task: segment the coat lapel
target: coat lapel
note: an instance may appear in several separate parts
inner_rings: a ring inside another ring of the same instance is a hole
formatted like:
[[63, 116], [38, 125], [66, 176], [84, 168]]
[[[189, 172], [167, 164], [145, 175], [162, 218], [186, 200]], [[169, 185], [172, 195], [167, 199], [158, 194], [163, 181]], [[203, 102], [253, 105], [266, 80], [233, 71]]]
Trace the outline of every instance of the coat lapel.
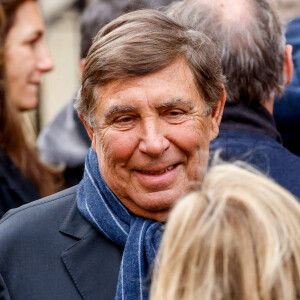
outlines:
[[63, 251], [61, 256], [67, 270], [83, 299], [88, 300], [113, 300], [115, 296], [119, 270], [122, 257], [122, 250], [120, 248], [105, 237], [93, 227], [90, 224], [78, 211], [75, 200], [75, 203], [66, 219], [60, 228], [60, 232], [74, 238], [77, 242]]

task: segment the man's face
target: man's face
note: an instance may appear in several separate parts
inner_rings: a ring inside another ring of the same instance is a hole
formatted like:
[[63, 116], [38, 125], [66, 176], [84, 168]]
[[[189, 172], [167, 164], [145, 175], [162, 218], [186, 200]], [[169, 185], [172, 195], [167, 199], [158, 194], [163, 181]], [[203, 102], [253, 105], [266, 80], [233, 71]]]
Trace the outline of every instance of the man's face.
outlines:
[[205, 117], [205, 102], [199, 95], [194, 84], [192, 73], [183, 59], [178, 59], [162, 70], [143, 76], [111, 81], [99, 89], [99, 103], [95, 112], [96, 116], [96, 125], [94, 129], [88, 129], [92, 141], [92, 145], [97, 154], [101, 173], [105, 181], [114, 193], [130, 211], [137, 215], [161, 221], [165, 221], [170, 208], [176, 200], [190, 190], [199, 187], [206, 168], [208, 158], [209, 142], [218, 135], [219, 115], [215, 112], [211, 115]]
[[36, 2], [32, 1], [26, 1], [19, 6], [16, 11], [14, 23], [8, 33], [5, 43], [5, 71], [7, 83], [9, 100], [13, 102], [19, 110], [26, 110], [36, 107], [38, 100], [38, 89], [41, 82], [41, 77], [42, 73], [52, 70], [53, 66], [53, 62], [49, 55], [43, 39], [44, 29], [44, 24], [39, 12]]

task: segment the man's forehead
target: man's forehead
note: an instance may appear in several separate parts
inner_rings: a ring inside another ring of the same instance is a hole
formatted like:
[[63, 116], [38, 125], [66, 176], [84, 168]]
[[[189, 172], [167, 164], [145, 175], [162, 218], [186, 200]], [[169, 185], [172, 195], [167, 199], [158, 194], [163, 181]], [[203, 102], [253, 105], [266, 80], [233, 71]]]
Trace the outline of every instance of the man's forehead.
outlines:
[[[146, 108], [155, 109], [159, 109], [177, 107], [185, 107], [186, 109], [190, 109], [194, 106], [196, 102], [202, 102], [199, 98], [199, 94], [191, 89], [177, 87], [172, 89], [172, 87], [163, 89], [158, 88], [154, 89], [148, 88], [143, 89], [142, 87], [137, 86], [133, 86], [117, 91], [113, 91], [112, 94], [106, 92], [105, 95], [99, 95], [98, 107], [98, 111], [102, 111], [102, 114], [108, 115], [119, 112], [140, 111]], [[98, 92], [101, 94], [101, 88]]]
[[150, 100], [159, 99], [165, 102], [179, 98], [187, 100], [188, 99], [194, 97], [195, 92], [198, 93], [196, 88], [193, 74], [186, 62], [182, 62], [182, 60], [177, 60], [165, 68], [155, 72], [140, 76], [112, 80], [98, 88], [98, 100], [105, 105], [108, 101], [112, 103], [120, 101], [133, 102], [139, 99], [146, 99]]
[[[175, 98], [173, 99], [167, 99], [153, 105], [153, 108], [156, 109], [170, 108], [181, 107], [189, 110], [193, 108], [194, 107], [194, 103], [190, 100], [189, 99], [185, 100], [180, 98]], [[137, 105], [121, 104], [115, 103], [111, 103], [110, 105], [105, 112], [105, 118], [110, 118], [112, 115], [120, 113], [124, 113], [128, 112], [139, 111], [140, 107]]]

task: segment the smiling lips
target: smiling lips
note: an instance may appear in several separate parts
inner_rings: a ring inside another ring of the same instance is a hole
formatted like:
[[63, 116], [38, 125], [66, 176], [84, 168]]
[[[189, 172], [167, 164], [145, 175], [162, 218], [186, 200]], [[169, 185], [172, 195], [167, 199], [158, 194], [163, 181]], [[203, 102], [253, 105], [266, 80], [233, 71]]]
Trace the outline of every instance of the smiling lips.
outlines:
[[139, 170], [135, 170], [138, 172], [142, 174], [149, 175], [161, 175], [172, 170], [176, 167], [177, 167], [178, 164], [175, 164], [165, 169], [156, 171], [151, 171]]

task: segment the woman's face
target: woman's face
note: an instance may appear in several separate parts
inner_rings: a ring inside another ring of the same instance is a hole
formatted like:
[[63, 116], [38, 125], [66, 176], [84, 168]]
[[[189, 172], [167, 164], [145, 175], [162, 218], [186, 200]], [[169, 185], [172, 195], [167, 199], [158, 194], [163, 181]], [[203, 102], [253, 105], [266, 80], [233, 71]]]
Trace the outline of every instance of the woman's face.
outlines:
[[18, 7], [15, 13], [15, 18], [13, 26], [9, 30], [5, 43], [5, 70], [7, 85], [7, 94], [9, 101], [13, 101], [17, 108], [22, 111], [35, 108], [38, 102], [38, 92], [41, 79], [42, 73], [52, 70], [54, 65], [43, 39], [45, 27], [36, 2], [32, 1], [26, 1]]

